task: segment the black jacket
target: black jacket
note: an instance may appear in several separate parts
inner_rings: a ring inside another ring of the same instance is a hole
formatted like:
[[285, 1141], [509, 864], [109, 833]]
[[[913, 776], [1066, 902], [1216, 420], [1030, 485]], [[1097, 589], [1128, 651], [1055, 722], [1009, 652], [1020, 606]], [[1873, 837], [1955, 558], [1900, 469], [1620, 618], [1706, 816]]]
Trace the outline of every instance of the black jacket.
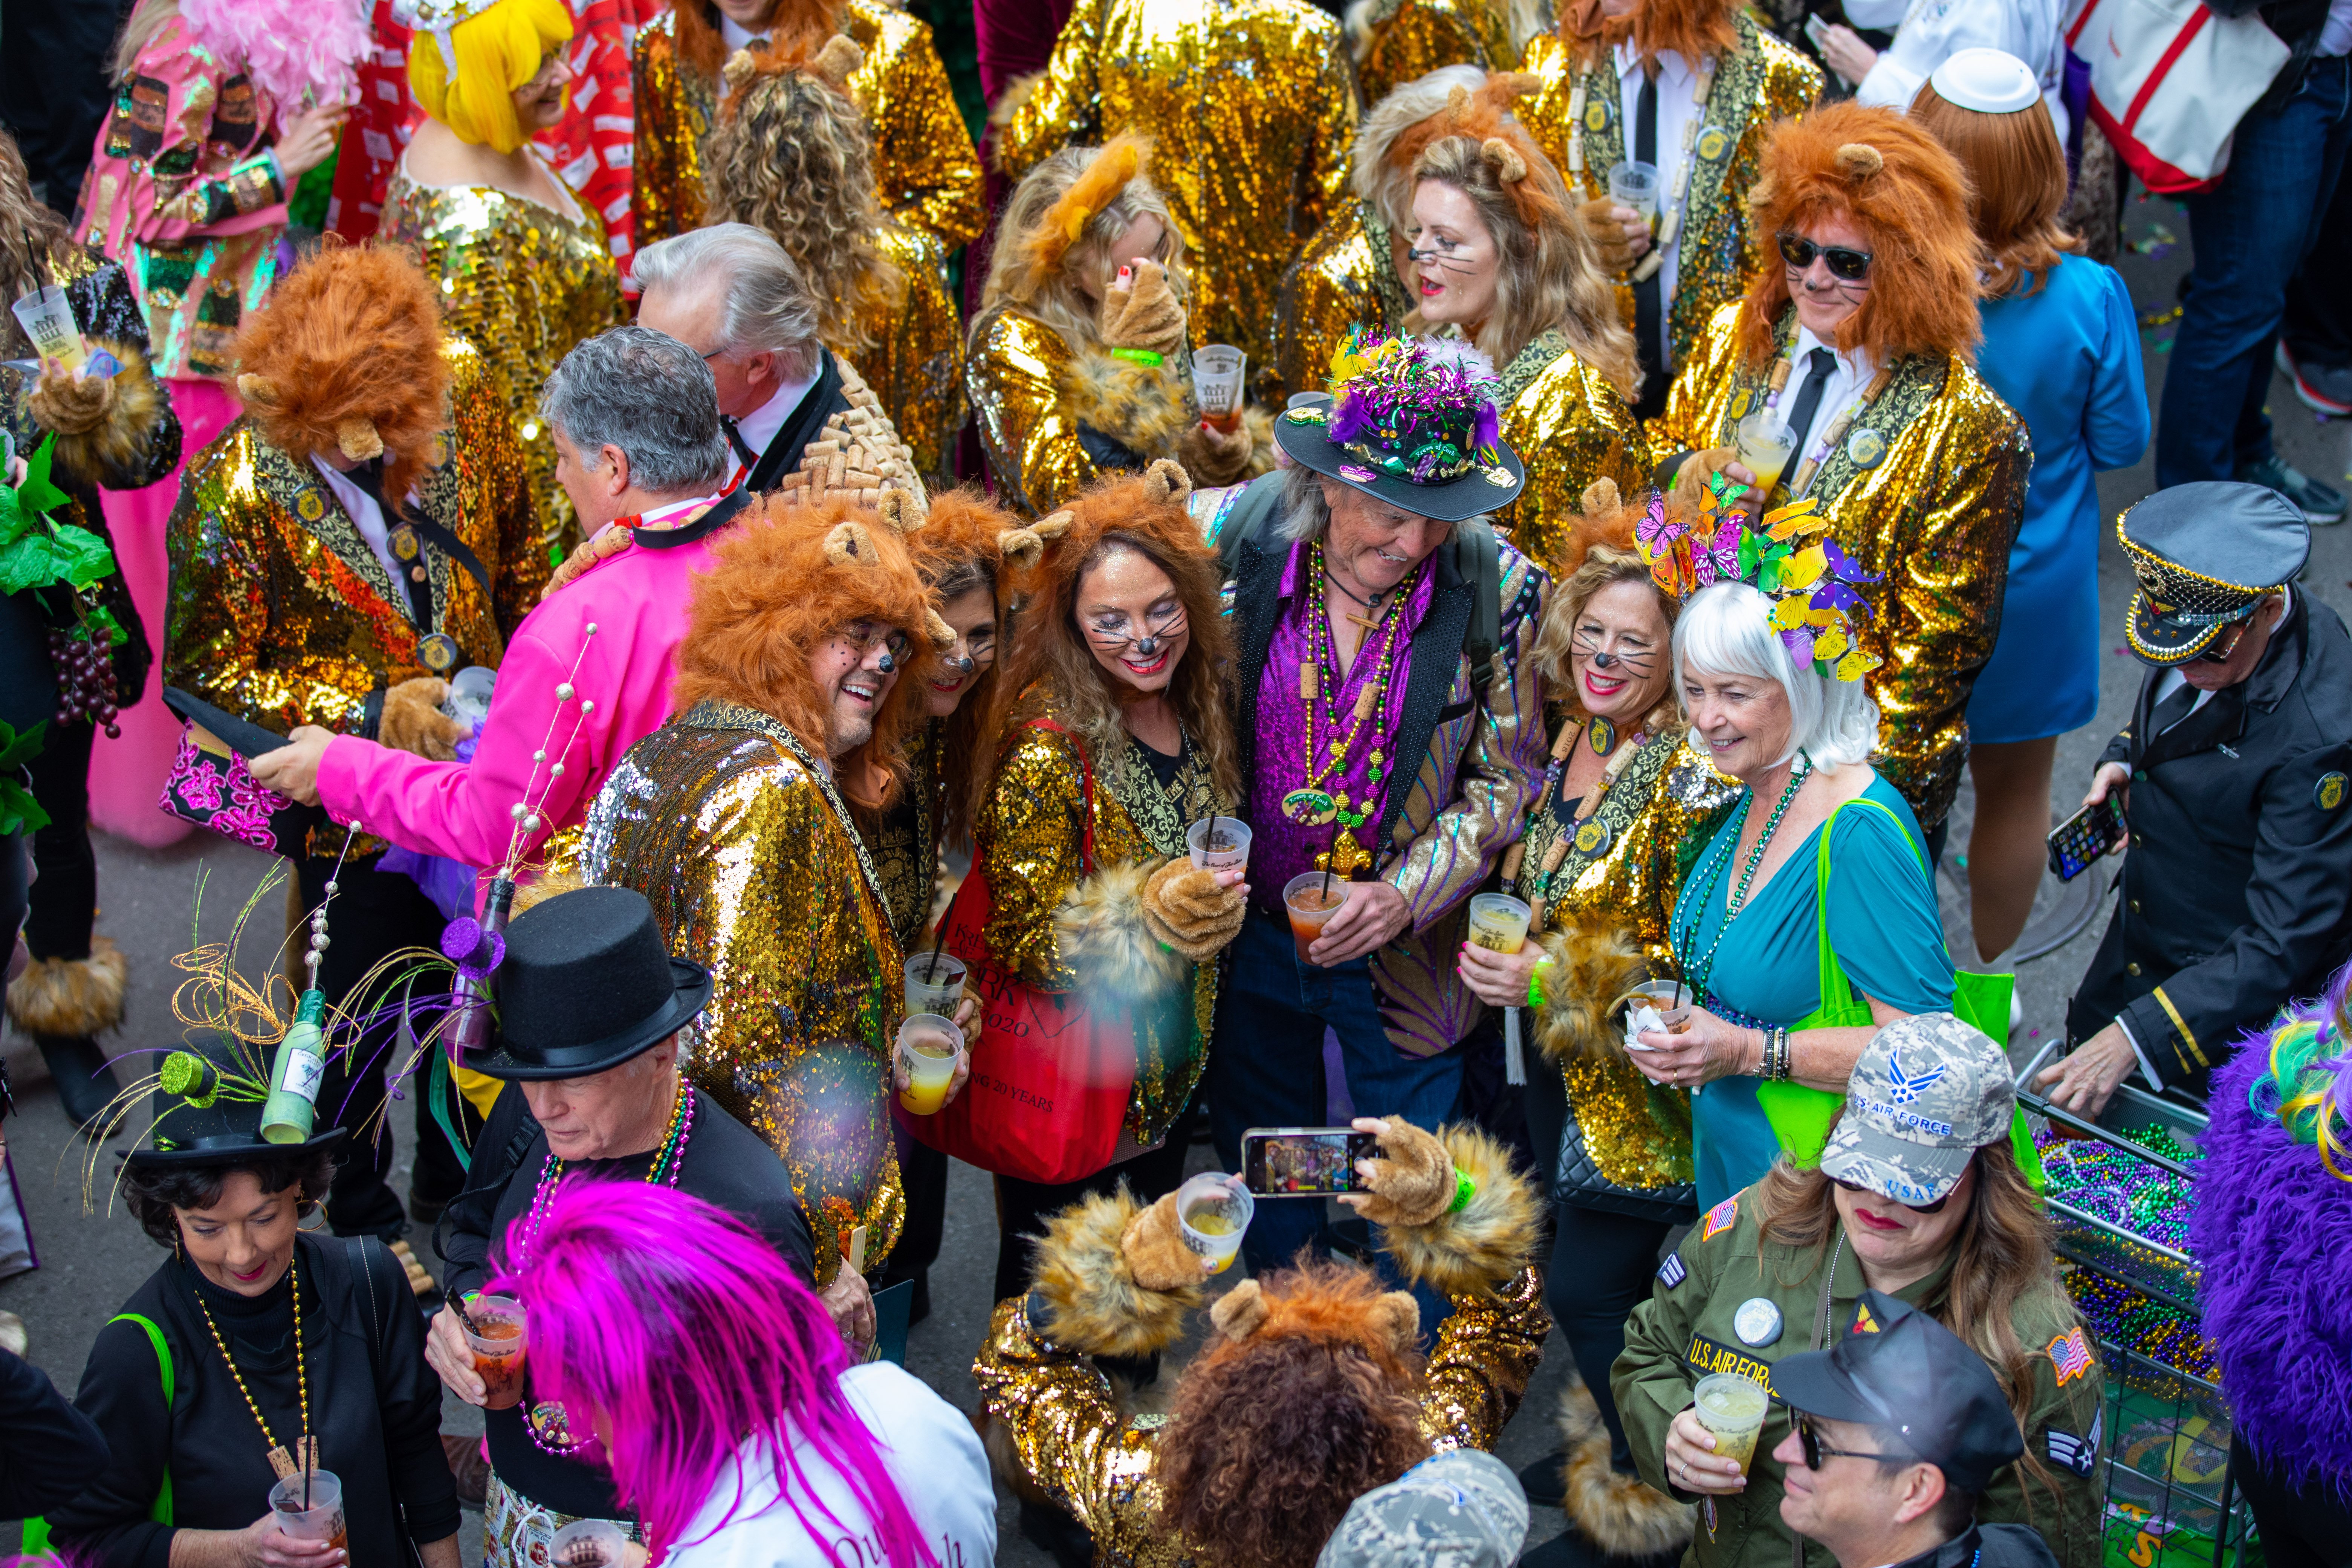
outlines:
[[[174, 1395], [166, 1410], [156, 1351], [135, 1322], [109, 1321], [94, 1342], [75, 1404], [103, 1433], [112, 1458], [74, 1501], [47, 1515], [54, 1540], [79, 1562], [110, 1568], [167, 1568], [175, 1528], [239, 1531], [267, 1513], [274, 1477], [263, 1435], [199, 1309], [198, 1288], [276, 1441], [292, 1451], [302, 1430], [290, 1295], [285, 1284], [254, 1302], [203, 1283], [194, 1268], [177, 1258], [165, 1261], [122, 1306], [160, 1326], [173, 1364]], [[440, 1438], [441, 1386], [424, 1361], [423, 1325], [401, 1268], [379, 1241], [364, 1241], [365, 1276], [353, 1269], [351, 1243], [306, 1234], [296, 1241], [310, 1430], [320, 1443], [320, 1465], [343, 1483], [352, 1568], [396, 1568], [414, 1560], [409, 1542], [430, 1542], [456, 1533], [461, 1517]], [[170, 1527], [150, 1516], [168, 1471], [174, 1510]]]
[[2056, 1568], [2056, 1560], [2040, 1533], [2030, 1526], [2011, 1523], [1972, 1525], [1966, 1532], [1938, 1548], [1896, 1564], [1894, 1568]]
[[2145, 678], [2131, 723], [2100, 757], [2132, 769], [2126, 819], [2132, 836], [2116, 912], [2068, 1011], [2069, 1037], [2083, 1041], [2119, 1015], [2166, 1084], [2196, 1081], [2227, 1057], [2242, 1031], [2264, 1025], [2289, 997], [2316, 994], [2352, 949], [2352, 640], [2336, 612], [2299, 591], [2253, 673], [2159, 735], [2147, 737], [2160, 670]]
[[110, 1462], [107, 1443], [93, 1423], [63, 1397], [42, 1370], [5, 1349], [0, 1349], [0, 1521], [37, 1516], [72, 1500]]

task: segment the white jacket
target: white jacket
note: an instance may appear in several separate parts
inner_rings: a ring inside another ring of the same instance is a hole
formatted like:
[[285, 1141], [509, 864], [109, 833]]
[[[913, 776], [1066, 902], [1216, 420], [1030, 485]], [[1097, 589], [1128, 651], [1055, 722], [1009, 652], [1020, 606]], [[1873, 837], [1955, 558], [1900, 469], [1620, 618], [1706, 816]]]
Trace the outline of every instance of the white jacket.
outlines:
[[1855, 26], [1895, 30], [1895, 37], [1855, 90], [1858, 101], [1904, 111], [1942, 61], [1964, 47], [1981, 47], [2003, 50], [2024, 61], [2035, 73], [2063, 147], [2069, 132], [2069, 119], [2062, 98], [2064, 54], [2061, 26], [2067, 7], [2056, 0], [1844, 0], [1844, 13]]

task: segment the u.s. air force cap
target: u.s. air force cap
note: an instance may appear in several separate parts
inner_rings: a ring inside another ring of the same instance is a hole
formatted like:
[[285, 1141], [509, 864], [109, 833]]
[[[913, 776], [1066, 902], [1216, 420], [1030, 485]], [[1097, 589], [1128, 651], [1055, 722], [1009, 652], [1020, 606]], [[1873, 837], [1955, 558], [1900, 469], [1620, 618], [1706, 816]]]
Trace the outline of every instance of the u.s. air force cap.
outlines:
[[1989, 1036], [1947, 1013], [1906, 1016], [1880, 1029], [1862, 1053], [1850, 1078], [1845, 1110], [1824, 1149], [1821, 1167], [1832, 1179], [1864, 1187], [1897, 1203], [1919, 1206], [1944, 1197], [1958, 1185], [1975, 1150], [2008, 1136], [2014, 1107], [2014, 1087], [2005, 1054]]

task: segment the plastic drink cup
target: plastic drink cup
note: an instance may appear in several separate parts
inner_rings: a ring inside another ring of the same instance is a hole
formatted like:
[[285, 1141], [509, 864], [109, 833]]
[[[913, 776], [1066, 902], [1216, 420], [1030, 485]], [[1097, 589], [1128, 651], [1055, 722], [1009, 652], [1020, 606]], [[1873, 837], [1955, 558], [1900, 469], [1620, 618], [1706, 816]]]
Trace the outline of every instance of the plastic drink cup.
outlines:
[[11, 308], [40, 358], [59, 360], [68, 373], [79, 372], [89, 360], [88, 351], [75, 323], [67, 292], [60, 287], [43, 286], [16, 300]]
[[1177, 1206], [1181, 1234], [1187, 1247], [1213, 1264], [1213, 1272], [1221, 1273], [1233, 1263], [1254, 1213], [1255, 1200], [1237, 1177], [1215, 1173], [1202, 1173], [1187, 1180], [1179, 1189]]
[[558, 1530], [550, 1541], [547, 1560], [551, 1568], [617, 1568], [625, 1561], [628, 1538], [619, 1528], [609, 1521], [580, 1519]]
[[1654, 1048], [1642, 1044], [1638, 1038], [1641, 1029], [1636, 1018], [1644, 1005], [1655, 1010], [1668, 1033], [1686, 1032], [1695, 1005], [1688, 985], [1668, 981], [1646, 982], [1633, 988], [1624, 1010], [1626, 1049], [1647, 1050]]
[[926, 1116], [937, 1113], [942, 1108], [964, 1045], [961, 1033], [949, 1018], [932, 1014], [916, 1014], [904, 1020], [897, 1038], [897, 1057], [909, 1081], [899, 1092], [899, 1105], [911, 1115]]
[[522, 1374], [526, 1352], [527, 1311], [520, 1301], [502, 1296], [478, 1296], [468, 1304], [467, 1315], [474, 1326], [465, 1329], [476, 1372], [485, 1384], [484, 1409], [503, 1410], [518, 1405], [522, 1397]]
[[1744, 1475], [1751, 1463], [1759, 1433], [1769, 1406], [1769, 1397], [1761, 1384], [1736, 1373], [1716, 1373], [1700, 1379], [1694, 1391], [1695, 1409], [1699, 1424], [1714, 1436], [1717, 1455], [1736, 1460]]
[[1607, 174], [1611, 198], [1620, 205], [1631, 208], [1645, 221], [1655, 222], [1662, 178], [1658, 166], [1644, 162], [1623, 162], [1612, 165]]
[[1475, 895], [1469, 908], [1469, 941], [1478, 947], [1505, 954], [1517, 953], [1524, 945], [1531, 918], [1530, 906], [1517, 898], [1498, 893]]
[[1224, 344], [1207, 344], [1193, 353], [1194, 390], [1204, 421], [1221, 431], [1228, 433], [1238, 427], [1242, 415], [1246, 356], [1239, 348]]
[[1349, 883], [1335, 876], [1328, 878], [1322, 871], [1310, 871], [1293, 878], [1285, 887], [1284, 897], [1299, 963], [1313, 963], [1307, 949], [1319, 936], [1329, 920], [1347, 900]]
[[968, 969], [962, 961], [941, 951], [915, 953], [907, 959], [904, 971], [905, 1005], [908, 1016], [930, 1015], [951, 1019], [961, 999]]
[[347, 1524], [339, 1477], [328, 1470], [315, 1469], [285, 1477], [272, 1487], [268, 1500], [278, 1528], [289, 1537], [304, 1542], [324, 1542], [340, 1550], [347, 1545]]
[[1253, 834], [1247, 825], [1236, 817], [1224, 816], [1192, 823], [1186, 833], [1192, 864], [1197, 868], [1220, 869], [1246, 867]]
[[1740, 461], [1755, 474], [1757, 489], [1768, 497], [1780, 481], [1794, 452], [1794, 443], [1786, 426], [1780, 423], [1776, 410], [1760, 409], [1743, 417], [1736, 427], [1736, 443]]

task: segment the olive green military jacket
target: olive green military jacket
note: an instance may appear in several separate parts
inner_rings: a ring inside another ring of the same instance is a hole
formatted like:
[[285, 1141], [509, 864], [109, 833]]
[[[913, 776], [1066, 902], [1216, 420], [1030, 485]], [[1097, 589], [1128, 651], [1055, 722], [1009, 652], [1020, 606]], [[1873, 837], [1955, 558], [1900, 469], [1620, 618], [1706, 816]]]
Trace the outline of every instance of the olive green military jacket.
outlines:
[[[1850, 1246], [1832, 1245], [1836, 1261], [1828, 1298], [1827, 1331], [1821, 1332], [1823, 1265], [1832, 1251], [1760, 1242], [1749, 1189], [1706, 1212], [1657, 1271], [1651, 1299], [1638, 1305], [1629, 1320], [1626, 1348], [1612, 1368], [1612, 1391], [1641, 1475], [1650, 1485], [1689, 1503], [1699, 1496], [1671, 1483], [1664, 1453], [1670, 1423], [1692, 1400], [1692, 1387], [1707, 1372], [1735, 1372], [1771, 1385], [1771, 1368], [1780, 1358], [1825, 1346], [1851, 1332], [1874, 1331], [1858, 1308], [1865, 1282]], [[2057, 1486], [2055, 1493], [2012, 1465], [1997, 1479], [1979, 1513], [1980, 1521], [2030, 1523], [2042, 1533], [2062, 1568], [2100, 1568], [2100, 1502], [2094, 1481], [2105, 1394], [2104, 1374], [2082, 1321], [2056, 1279], [2014, 1303], [2011, 1319], [2019, 1342], [2032, 1353], [2034, 1390], [2026, 1444]], [[1793, 1533], [1780, 1517], [1783, 1466], [1769, 1456], [1793, 1428], [1791, 1413], [1776, 1402], [1765, 1420], [1745, 1491], [1717, 1500], [1717, 1528], [1711, 1541], [1702, 1519], [1684, 1568], [1793, 1568]], [[1942, 1309], [1949, 1259], [1932, 1273], [1893, 1295], [1927, 1311]], [[1827, 1549], [1808, 1541], [1801, 1568], [1837, 1568]]]

